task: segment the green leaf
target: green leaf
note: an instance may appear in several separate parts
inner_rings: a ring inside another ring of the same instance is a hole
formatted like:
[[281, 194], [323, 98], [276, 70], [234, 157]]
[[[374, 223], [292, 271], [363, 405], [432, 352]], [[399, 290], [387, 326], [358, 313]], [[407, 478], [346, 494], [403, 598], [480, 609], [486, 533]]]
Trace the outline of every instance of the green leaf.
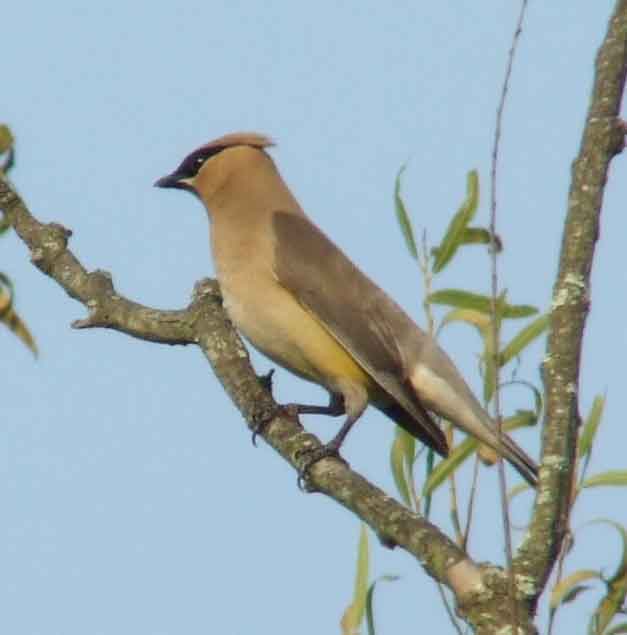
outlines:
[[533, 383], [523, 380], [518, 379], [505, 382], [500, 386], [503, 389], [510, 386], [522, 386], [530, 390], [534, 398], [534, 412], [537, 420], [540, 416], [543, 408], [543, 397], [541, 392]]
[[1, 235], [7, 231], [11, 226], [7, 216], [2, 212], [0, 210], [0, 235]]
[[395, 180], [394, 197], [396, 215], [401, 231], [406, 243], [407, 248], [413, 258], [418, 259], [418, 253], [412, 225], [403, 200], [401, 194], [401, 178], [407, 166], [403, 164], [400, 169]]
[[485, 314], [490, 316], [492, 303], [490, 296], [472, 293], [461, 289], [444, 289], [428, 294], [427, 301], [432, 304], [444, 305], [456, 308], [470, 310]]
[[12, 308], [14, 297], [14, 287], [12, 282], [6, 274], [0, 272], [0, 317]]
[[467, 180], [467, 191], [466, 198], [452, 219], [444, 236], [436, 252], [433, 268], [434, 273], [440, 272], [451, 260], [462, 243], [463, 234], [468, 225], [476, 214], [479, 200], [479, 183], [477, 170], [474, 170], [468, 173]]
[[17, 336], [31, 351], [36, 357], [39, 353], [34, 339], [25, 323], [17, 313], [14, 308], [14, 299], [13, 286], [9, 278], [4, 274], [0, 272], [0, 322], [6, 325], [9, 330]]
[[551, 612], [554, 612], [560, 605], [571, 601], [581, 592], [589, 588], [580, 584], [583, 582], [592, 579], [596, 580], [601, 579], [600, 572], [593, 570], [579, 570], [564, 578], [555, 585], [551, 593], [549, 605]]
[[[491, 296], [474, 293], [458, 289], [444, 289], [430, 293], [426, 300], [432, 304], [445, 305], [457, 308], [472, 310], [488, 315], [492, 314], [492, 301]], [[505, 302], [504, 297], [497, 299], [497, 313], [502, 318], [516, 319], [530, 316], [538, 313], [538, 309], [530, 305], [510, 305]]]
[[520, 354], [529, 344], [540, 336], [548, 329], [549, 323], [549, 318], [548, 314], [544, 314], [535, 319], [532, 323], [523, 328], [502, 350], [500, 356], [500, 362], [501, 366], [506, 365], [512, 359]]
[[438, 334], [443, 330], [444, 326], [454, 322], [464, 322], [477, 328], [482, 339], [489, 331], [491, 321], [489, 316], [484, 313], [470, 309], [453, 309], [446, 314], [440, 323], [437, 333]]
[[[426, 464], [425, 480], [428, 480], [434, 469], [435, 461], [435, 453], [432, 448], [428, 448]], [[424, 508], [423, 513], [426, 519], [429, 519], [431, 509], [432, 497], [429, 493], [424, 498]]]
[[14, 145], [14, 138], [9, 127], [4, 124], [0, 124], [0, 154], [3, 154], [10, 150]]
[[579, 441], [578, 454], [580, 458], [587, 457], [591, 452], [593, 444], [603, 413], [605, 405], [605, 397], [598, 395], [594, 398], [593, 403], [584, 425]]
[[[438, 487], [450, 477], [453, 473], [479, 446], [478, 441], [473, 437], [468, 437], [452, 450], [447, 458], [440, 461], [425, 482], [423, 486], [423, 496], [431, 495]], [[534, 412], [521, 410], [514, 415], [503, 420], [502, 430], [508, 433], [518, 428], [534, 425], [537, 420]]]
[[[488, 229], [477, 227], [466, 227], [462, 233], [460, 241], [462, 245], [483, 244], [491, 245], [490, 234]], [[495, 245], [497, 253], [501, 252], [503, 248], [502, 240], [497, 234], [495, 237]], [[439, 247], [435, 247], [431, 249], [432, 256], [437, 259], [439, 251]]]
[[[491, 237], [488, 229], [476, 227], [466, 227], [462, 235], [462, 244], [491, 244]], [[501, 252], [503, 248], [502, 242], [499, 236], [495, 235], [495, 246], [497, 252]]]
[[529, 317], [536, 314], [540, 311], [537, 307], [530, 305], [511, 305], [507, 304], [504, 307], [500, 316], [505, 319], [516, 319]]
[[393, 477], [398, 491], [403, 501], [408, 507], [413, 508], [413, 482], [410, 484], [411, 476], [411, 469], [415, 454], [415, 439], [401, 427], [397, 426], [395, 435], [390, 454], [390, 461]]
[[538, 417], [535, 411], [521, 409], [516, 411], [516, 414], [506, 418], [503, 421], [503, 428], [509, 432], [524, 427], [530, 427], [536, 425], [538, 421]]
[[446, 459], [441, 460], [435, 467], [423, 485], [423, 496], [429, 496], [454, 473], [457, 468], [477, 449], [478, 443], [474, 438], [468, 437], [451, 451]]
[[616, 486], [620, 487], [627, 486], [627, 470], [608, 470], [608, 471], [598, 474], [587, 479], [581, 484], [581, 487], [586, 488], [604, 486]]
[[357, 567], [355, 579], [353, 601], [345, 611], [341, 621], [342, 635], [353, 635], [358, 632], [359, 627], [364, 615], [368, 590], [369, 564], [369, 551], [367, 530], [365, 524], [361, 523], [360, 535], [358, 547]]
[[[494, 325], [491, 321], [491, 328], [486, 331], [483, 337], [484, 350], [482, 355], [483, 365], [483, 399], [486, 404], [490, 402], [496, 390], [498, 381], [498, 374], [497, 370], [498, 364], [498, 351], [495, 350], [495, 344]], [[500, 341], [500, 329], [501, 321], [497, 318], [496, 327], [497, 331], [496, 336], [496, 342]], [[499, 310], [497, 305], [497, 316]]]
[[623, 622], [619, 624], [606, 631], [604, 635], [623, 635], [627, 633], [627, 622]]
[[606, 587], [606, 591], [605, 595], [600, 602], [594, 614], [596, 630], [599, 634], [603, 633], [608, 625], [618, 612], [620, 612], [627, 596], [627, 529], [615, 521], [608, 519], [599, 519], [588, 524], [606, 524], [616, 529], [620, 536], [622, 541], [622, 551], [621, 560], [616, 571], [612, 577], [605, 581]]
[[368, 631], [368, 635], [375, 635], [373, 602], [374, 596], [374, 591], [377, 583], [382, 581], [389, 582], [397, 581], [401, 577], [394, 575], [386, 575], [380, 577], [371, 584], [367, 594], [366, 607], [366, 622]]
[[531, 490], [531, 486], [526, 482], [521, 482], [510, 489], [507, 495], [507, 499], [508, 503], [512, 501], [515, 497], [522, 493], [526, 491]]
[[15, 160], [14, 144], [15, 140], [9, 128], [5, 124], [0, 124], [0, 155], [7, 153], [6, 158], [2, 164], [0, 164], [0, 172], [6, 173], [14, 166]]

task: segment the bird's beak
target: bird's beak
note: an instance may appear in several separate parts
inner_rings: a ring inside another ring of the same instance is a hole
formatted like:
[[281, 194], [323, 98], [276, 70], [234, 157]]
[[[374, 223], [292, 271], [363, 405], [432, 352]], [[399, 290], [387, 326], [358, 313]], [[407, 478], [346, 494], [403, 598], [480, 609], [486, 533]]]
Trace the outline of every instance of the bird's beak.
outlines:
[[193, 179], [182, 177], [177, 171], [160, 178], [154, 184], [155, 187], [164, 188], [170, 188], [188, 190], [193, 190], [193, 184], [192, 186]]

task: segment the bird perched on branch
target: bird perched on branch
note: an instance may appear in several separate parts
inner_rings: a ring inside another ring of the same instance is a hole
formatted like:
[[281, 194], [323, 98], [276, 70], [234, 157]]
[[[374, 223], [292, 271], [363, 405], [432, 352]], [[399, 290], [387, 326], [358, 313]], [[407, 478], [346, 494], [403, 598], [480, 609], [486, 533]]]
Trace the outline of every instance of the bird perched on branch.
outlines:
[[331, 398], [328, 406], [296, 405], [297, 412], [347, 416], [338, 433], [312, 460], [336, 454], [352, 426], [370, 403], [443, 457], [449, 450], [445, 436], [431, 414], [440, 415], [500, 454], [532, 485], [536, 485], [538, 469], [534, 461], [505, 433], [499, 437], [495, 426], [447, 355], [385, 292], [364, 275], [328, 237], [311, 222], [287, 187], [266, 149], [274, 144], [261, 134], [237, 133], [218, 138], [190, 153], [172, 173], [156, 181], [156, 187], [185, 189], [196, 194], [206, 207], [211, 223], [211, 247], [226, 310], [233, 323], [254, 346], [272, 360], [301, 377], [325, 387]]

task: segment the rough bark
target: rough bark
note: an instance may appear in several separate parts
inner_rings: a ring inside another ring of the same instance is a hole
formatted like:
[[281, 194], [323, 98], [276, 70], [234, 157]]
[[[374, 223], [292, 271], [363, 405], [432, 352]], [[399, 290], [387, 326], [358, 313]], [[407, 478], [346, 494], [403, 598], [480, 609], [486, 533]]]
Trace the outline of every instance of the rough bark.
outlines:
[[619, 115], [627, 70], [627, 0], [618, 0], [605, 37], [596, 59], [593, 90], [578, 154], [574, 161], [557, 278], [554, 286], [548, 347], [543, 369], [546, 395], [546, 418], [543, 433], [542, 464], [539, 487], [529, 531], [514, 561], [514, 570], [519, 578], [536, 587], [536, 593], [540, 593], [546, 584], [568, 528], [572, 486], [575, 475], [575, 458], [580, 420], [578, 409], [580, 364], [584, 330], [590, 303], [590, 277], [598, 235], [604, 190], [610, 162], [624, 148], [625, 126]]

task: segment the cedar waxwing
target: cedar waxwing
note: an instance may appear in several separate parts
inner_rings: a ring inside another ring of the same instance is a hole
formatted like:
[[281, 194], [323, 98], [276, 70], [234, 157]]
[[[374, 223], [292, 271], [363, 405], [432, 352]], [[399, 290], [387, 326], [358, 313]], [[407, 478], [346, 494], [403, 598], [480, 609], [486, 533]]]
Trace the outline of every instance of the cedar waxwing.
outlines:
[[446, 438], [430, 413], [440, 415], [504, 456], [532, 486], [537, 484], [538, 465], [505, 433], [499, 440], [494, 424], [451, 361], [431, 336], [422, 331], [393, 300], [367, 277], [309, 220], [281, 177], [266, 148], [274, 144], [268, 138], [251, 132], [226, 135], [201, 147], [186, 157], [174, 172], [156, 181], [156, 187], [185, 189], [196, 194], [205, 205], [211, 222], [211, 248], [226, 310], [233, 323], [254, 346], [272, 360], [301, 377], [324, 387], [330, 394], [329, 406], [296, 406], [298, 412], [347, 416], [338, 434], [324, 448], [324, 456], [336, 454], [350, 428], [370, 403], [444, 457], [449, 452]]

